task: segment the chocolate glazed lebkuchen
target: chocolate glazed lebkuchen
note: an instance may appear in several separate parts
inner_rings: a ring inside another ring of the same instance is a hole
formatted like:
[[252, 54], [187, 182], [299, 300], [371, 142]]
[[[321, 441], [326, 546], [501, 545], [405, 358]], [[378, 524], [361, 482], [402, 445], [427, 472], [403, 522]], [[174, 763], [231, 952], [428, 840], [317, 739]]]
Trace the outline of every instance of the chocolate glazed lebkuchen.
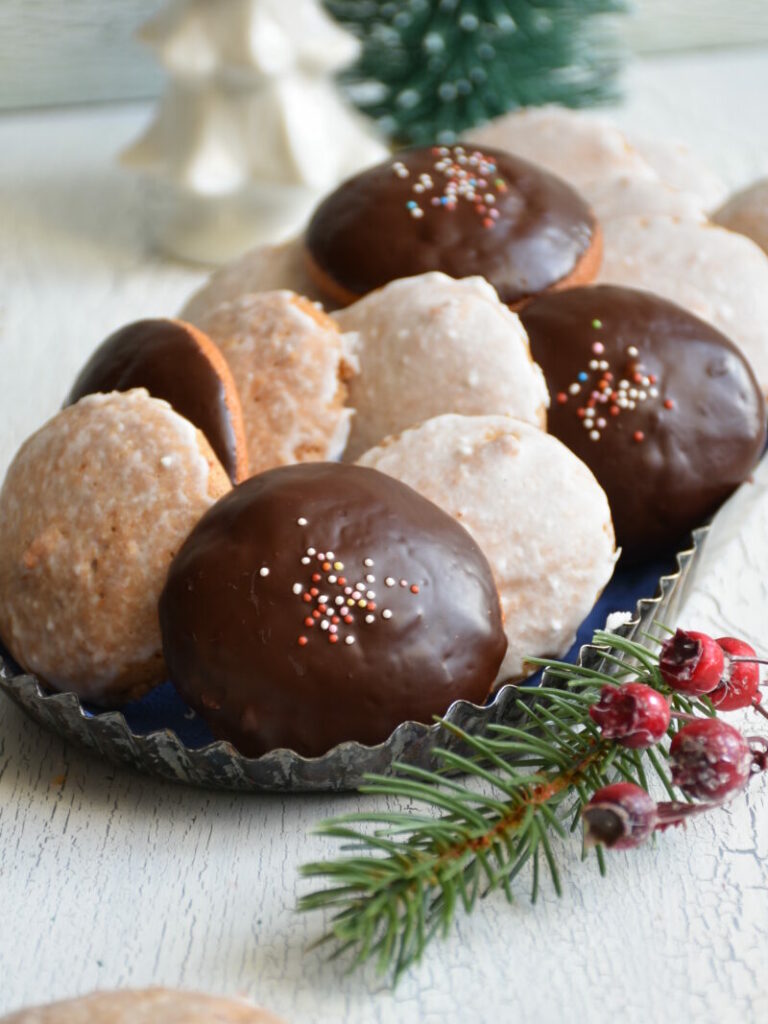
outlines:
[[437, 270], [455, 278], [479, 275], [491, 282], [503, 302], [515, 308], [534, 295], [594, 280], [602, 254], [601, 234], [593, 213], [581, 197], [562, 180], [511, 154], [456, 145], [408, 150], [346, 181], [320, 204], [310, 222], [306, 236], [307, 267], [315, 283], [334, 301], [346, 305], [393, 280]]
[[283, 746], [308, 756], [319, 755], [346, 739], [374, 745], [385, 740], [401, 721], [429, 722], [459, 698], [481, 703], [487, 696], [506, 649], [499, 599], [487, 560], [467, 531], [439, 508], [403, 484], [375, 470], [334, 463], [308, 463], [270, 470], [241, 484], [200, 521], [174, 559], [159, 606], [163, 644], [171, 679], [183, 698], [208, 722], [216, 737], [229, 739], [243, 754], [253, 756]]

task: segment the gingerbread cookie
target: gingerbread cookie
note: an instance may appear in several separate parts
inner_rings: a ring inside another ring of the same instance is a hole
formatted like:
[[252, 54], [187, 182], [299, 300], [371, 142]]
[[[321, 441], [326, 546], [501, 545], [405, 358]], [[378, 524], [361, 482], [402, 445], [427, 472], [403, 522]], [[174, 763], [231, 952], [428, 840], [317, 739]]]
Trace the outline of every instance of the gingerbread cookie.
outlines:
[[187, 301], [179, 314], [180, 319], [198, 324], [223, 302], [233, 302], [249, 294], [286, 289], [318, 302], [325, 298], [315, 287], [306, 270], [303, 239], [296, 239], [277, 245], [263, 245], [251, 250], [241, 257], [216, 270], [209, 278]]
[[703, 220], [721, 186], [716, 177], [682, 145], [644, 140], [635, 146], [634, 139], [628, 140], [615, 124], [592, 114], [552, 105], [518, 110], [495, 119], [467, 136], [475, 144], [494, 146], [537, 164], [566, 181], [579, 191], [591, 206], [601, 224], [615, 216], [664, 214]]
[[357, 332], [358, 374], [349, 381], [349, 402], [357, 410], [344, 458], [352, 459], [385, 437], [444, 412], [478, 414], [492, 412], [509, 414], [544, 428], [549, 397], [541, 372], [531, 358], [527, 337], [517, 315], [500, 302], [493, 288], [481, 278], [453, 279], [435, 272], [393, 282], [334, 315], [343, 331]]
[[607, 222], [605, 229], [605, 256], [598, 282], [639, 288], [653, 292], [679, 305], [710, 323], [736, 344], [750, 363], [763, 390], [768, 395], [768, 257], [752, 242], [743, 236], [716, 226], [662, 217], [627, 217]]
[[711, 211], [726, 197], [726, 187], [721, 178], [684, 143], [672, 140], [630, 133], [629, 138], [630, 143], [657, 175], [664, 185], [695, 197], [704, 211]]
[[151, 397], [143, 390], [88, 396], [58, 414], [23, 444], [10, 467], [0, 494], [0, 637], [16, 661], [57, 690], [72, 691], [97, 704], [114, 705], [137, 697], [165, 678], [156, 605], [170, 562], [197, 520], [231, 485], [204, 436], [165, 402]]
[[650, 166], [629, 143], [618, 127], [609, 121], [583, 112], [552, 105], [519, 109], [494, 119], [467, 134], [468, 144], [493, 147], [534, 163], [571, 184], [581, 192], [586, 185], [597, 180], [618, 175], [640, 176], [652, 181], [658, 180]]
[[629, 559], [652, 557], [683, 543], [687, 531], [701, 524], [750, 473], [762, 453], [766, 435], [764, 399], [748, 364], [732, 343], [713, 327], [672, 303], [644, 291], [605, 285], [573, 290], [535, 300], [521, 313], [535, 357], [544, 370], [553, 400], [548, 428], [590, 467], [608, 496], [619, 545]]
[[206, 720], [217, 737], [230, 740], [245, 756], [285, 746], [306, 756], [317, 756], [347, 739], [373, 745], [384, 741], [403, 720], [429, 723], [459, 698], [482, 703], [494, 680], [506, 648], [498, 597], [487, 560], [467, 531], [429, 501], [402, 484], [374, 470], [341, 464], [327, 463], [281, 467], [242, 483], [203, 518], [173, 561], [160, 602], [163, 647], [171, 678], [184, 699]]
[[85, 395], [98, 392], [125, 391], [144, 386], [152, 397], [164, 399], [181, 415], [201, 430], [233, 483], [248, 477], [248, 462], [242, 411], [235, 383], [225, 359], [210, 339], [190, 324], [170, 319], [146, 319], [129, 324], [115, 332], [100, 345], [79, 375], [69, 395], [68, 404], [73, 404]]
[[723, 227], [748, 237], [760, 247], [764, 252], [768, 253], [768, 178], [758, 181], [730, 197], [712, 216], [712, 220]]
[[590, 204], [601, 224], [616, 218], [631, 216], [666, 216], [702, 222], [706, 220], [704, 206], [694, 194], [674, 188], [644, 175], [630, 174], [621, 174], [598, 178], [584, 185], [581, 192]]
[[539, 293], [593, 280], [600, 263], [601, 237], [594, 215], [581, 197], [564, 182], [517, 157], [491, 149], [457, 145], [410, 149], [348, 180], [318, 206], [306, 231], [307, 268], [320, 291], [343, 306], [394, 280], [437, 270], [455, 278], [480, 275], [490, 281], [504, 303], [514, 306]]
[[573, 643], [578, 626], [588, 614], [612, 574], [615, 561], [614, 538], [607, 498], [589, 469], [558, 440], [532, 426], [503, 416], [462, 416], [444, 414], [383, 443], [360, 457], [358, 464], [380, 470], [410, 486], [442, 508], [466, 528], [488, 558], [501, 597], [508, 648], [499, 679], [517, 679], [527, 674], [525, 656], [562, 657]]
[[241, 396], [249, 460], [252, 475], [279, 465], [339, 458], [349, 435], [352, 410], [345, 406], [348, 379], [357, 369], [350, 339], [341, 335], [335, 323], [312, 302], [287, 290], [250, 295], [218, 307], [200, 321], [204, 330], [216, 342], [229, 365]]
[[281, 1024], [276, 1017], [241, 1000], [221, 998], [198, 993], [177, 991], [163, 988], [97, 992], [78, 998], [20, 1010], [1, 1019], [1, 1024]]

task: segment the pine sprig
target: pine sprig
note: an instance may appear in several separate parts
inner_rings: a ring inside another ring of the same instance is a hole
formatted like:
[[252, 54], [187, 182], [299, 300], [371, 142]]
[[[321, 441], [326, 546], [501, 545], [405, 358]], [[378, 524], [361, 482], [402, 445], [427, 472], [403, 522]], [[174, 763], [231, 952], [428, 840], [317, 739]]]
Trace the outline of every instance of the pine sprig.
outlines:
[[[510, 902], [514, 899], [513, 881], [531, 864], [531, 899], [536, 900], [544, 872], [558, 894], [562, 888], [551, 839], [575, 831], [591, 794], [617, 778], [648, 788], [648, 775], [656, 775], [671, 798], [675, 794], [659, 750], [633, 751], [603, 738], [588, 714], [602, 687], [632, 677], [666, 694], [674, 710], [713, 714], [710, 702], [671, 691], [659, 673], [657, 655], [647, 647], [614, 633], [597, 631], [593, 637], [600, 654], [599, 668], [531, 659], [532, 664], [546, 666], [544, 685], [535, 689], [518, 688], [519, 725], [489, 725], [483, 733], [473, 735], [442, 719], [441, 726], [459, 742], [461, 750], [436, 748], [437, 772], [397, 763], [394, 776], [368, 776], [361, 794], [405, 800], [408, 810], [362, 812], [341, 816], [320, 824], [318, 833], [342, 841], [345, 855], [333, 861], [306, 864], [301, 871], [305, 877], [325, 880], [326, 886], [300, 899], [301, 911], [322, 910], [331, 914], [329, 929], [319, 943], [334, 943], [334, 955], [351, 954], [353, 967], [373, 959], [380, 973], [391, 972], [396, 979], [419, 958], [433, 937], [447, 932], [460, 905], [468, 914], [486, 894], [500, 888]], [[606, 870], [601, 849], [595, 848], [600, 872]]]

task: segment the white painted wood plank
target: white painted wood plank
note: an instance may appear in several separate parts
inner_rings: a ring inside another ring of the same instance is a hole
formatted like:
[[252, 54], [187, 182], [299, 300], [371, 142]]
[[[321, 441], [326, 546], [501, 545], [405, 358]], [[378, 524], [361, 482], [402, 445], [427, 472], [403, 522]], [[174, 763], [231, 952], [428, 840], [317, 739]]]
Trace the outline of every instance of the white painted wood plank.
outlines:
[[[0, 109], [156, 96], [161, 88], [162, 74], [150, 54], [133, 39], [136, 27], [160, 8], [164, 0], [1, 0], [0, 5]], [[636, 0], [629, 15], [616, 20], [619, 31], [631, 49], [646, 53], [739, 45], [753, 45], [768, 40], [768, 5], [762, 0]]]
[[[656, 847], [611, 857], [606, 881], [578, 861], [578, 843], [562, 851], [565, 896], [559, 902], [546, 888], [537, 908], [493, 898], [432, 951], [394, 994], [367, 976], [347, 977], [306, 948], [320, 921], [294, 916], [298, 863], [330, 854], [335, 847], [310, 834], [313, 823], [327, 814], [360, 806], [360, 798], [246, 797], [181, 789], [104, 765], [38, 729], [3, 698], [0, 702], [0, 1013], [29, 1002], [73, 995], [97, 986], [160, 983], [254, 996], [295, 1024], [400, 1024], [532, 1021], [542, 1024], [636, 1024], [677, 1020], [724, 1024], [763, 1022], [768, 1012], [764, 949], [768, 940], [768, 787], [758, 782], [732, 809], [661, 837]], [[157, 259], [144, 248], [140, 187], [112, 165], [114, 153], [137, 131], [149, 112], [134, 108], [0, 118], [0, 452], [0, 474], [22, 439], [57, 408], [83, 358], [108, 331], [132, 317], [172, 313], [203, 272]], [[671, 134], [712, 155], [717, 168], [735, 184], [752, 176], [761, 157], [753, 120], [768, 86], [768, 60], [758, 54], [735, 65], [731, 56], [653, 61], [632, 70], [629, 104], [620, 115], [631, 128]], [[708, 625], [731, 629], [757, 607], [768, 608], [765, 500], [731, 558], [721, 561], [713, 583], [700, 582]], [[746, 564], [751, 567], [749, 591], [741, 586]]]
[[0, 1], [0, 108], [15, 108], [156, 95], [160, 88], [162, 73], [148, 52], [135, 41], [134, 32], [138, 25], [161, 6], [160, 0], [6, 0]]
[[622, 33], [634, 51], [651, 54], [667, 51], [682, 51], [707, 47], [718, 48], [739, 45], [755, 45], [768, 40], [768, 6], [763, 0], [640, 0], [634, 4], [630, 16], [622, 21]]

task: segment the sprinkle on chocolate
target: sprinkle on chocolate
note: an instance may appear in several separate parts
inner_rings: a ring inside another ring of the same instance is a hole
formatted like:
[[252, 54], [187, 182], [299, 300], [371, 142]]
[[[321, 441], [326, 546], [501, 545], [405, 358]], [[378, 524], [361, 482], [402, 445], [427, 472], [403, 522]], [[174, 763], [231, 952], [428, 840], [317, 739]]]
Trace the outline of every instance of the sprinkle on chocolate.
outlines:
[[[478, 150], [467, 151], [461, 144], [448, 147], [432, 147], [434, 162], [430, 172], [422, 172], [411, 186], [411, 193], [423, 198], [425, 203], [429, 193], [429, 205], [440, 208], [448, 213], [453, 212], [461, 201], [472, 205], [484, 228], [493, 228], [499, 217], [499, 212], [495, 206], [498, 196], [508, 191], [508, 185], [504, 178], [497, 174], [497, 164], [494, 158]], [[422, 219], [425, 211], [421, 204], [422, 200], [410, 198], [405, 203], [405, 208], [413, 219]], [[411, 176], [402, 161], [395, 161], [392, 166], [393, 173], [397, 178], [405, 179]]]

